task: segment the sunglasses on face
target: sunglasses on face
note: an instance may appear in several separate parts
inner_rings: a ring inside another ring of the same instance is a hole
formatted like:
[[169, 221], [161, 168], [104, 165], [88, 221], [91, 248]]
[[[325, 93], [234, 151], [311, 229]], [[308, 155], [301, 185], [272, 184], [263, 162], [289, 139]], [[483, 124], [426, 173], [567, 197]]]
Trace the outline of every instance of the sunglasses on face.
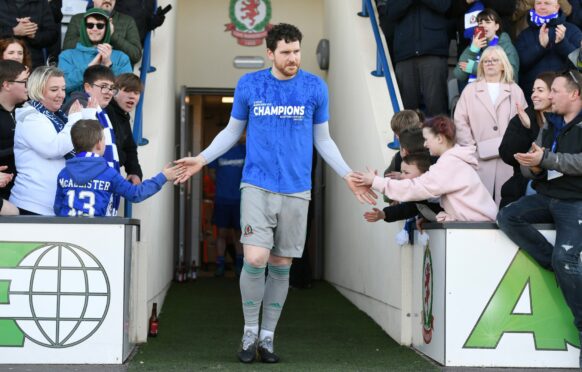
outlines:
[[86, 28], [89, 29], [94, 29], [95, 27], [99, 30], [101, 30], [105, 28], [105, 23], [100, 23], [86, 22]]

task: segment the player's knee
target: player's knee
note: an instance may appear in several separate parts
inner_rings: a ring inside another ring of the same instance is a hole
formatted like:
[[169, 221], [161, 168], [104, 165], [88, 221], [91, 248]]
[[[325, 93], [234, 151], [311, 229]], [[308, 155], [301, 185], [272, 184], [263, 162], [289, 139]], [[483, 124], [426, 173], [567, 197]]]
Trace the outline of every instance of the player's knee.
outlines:
[[246, 263], [254, 267], [265, 267], [269, 258], [259, 255], [247, 254], [246, 256], [245, 254], [245, 259]]

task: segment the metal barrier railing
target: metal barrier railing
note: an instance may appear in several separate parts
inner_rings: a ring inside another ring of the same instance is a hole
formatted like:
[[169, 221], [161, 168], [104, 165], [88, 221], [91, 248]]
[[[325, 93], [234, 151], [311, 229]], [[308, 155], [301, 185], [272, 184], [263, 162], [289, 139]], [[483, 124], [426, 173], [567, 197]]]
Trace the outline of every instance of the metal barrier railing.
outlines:
[[[133, 135], [135, 143], [139, 146], [146, 146], [150, 141], [143, 137], [143, 107], [146, 90], [145, 90], [147, 78], [147, 74], [155, 71], [156, 69], [151, 66], [151, 31], [148, 31], [144, 41], [140, 71], [140, 79], [144, 87], [144, 90], [141, 95], [136, 108], [134, 120]], [[132, 217], [132, 203], [126, 200], [125, 199], [124, 216], [128, 218]], [[154, 12], [158, 7], [157, 0], [153, 0]]]
[[[388, 64], [388, 60], [386, 56], [386, 52], [383, 45], [377, 20], [376, 20], [374, 8], [371, 0], [362, 0], [362, 11], [358, 13], [360, 17], [369, 17], [377, 48], [376, 65], [376, 69], [370, 73], [374, 76], [379, 77], [385, 76], [385, 78], [394, 113], [400, 112], [400, 105], [398, 100], [394, 83], [390, 74], [390, 69]], [[394, 137], [393, 141], [388, 144], [388, 147], [392, 149], [399, 149], [400, 145], [397, 137]]]

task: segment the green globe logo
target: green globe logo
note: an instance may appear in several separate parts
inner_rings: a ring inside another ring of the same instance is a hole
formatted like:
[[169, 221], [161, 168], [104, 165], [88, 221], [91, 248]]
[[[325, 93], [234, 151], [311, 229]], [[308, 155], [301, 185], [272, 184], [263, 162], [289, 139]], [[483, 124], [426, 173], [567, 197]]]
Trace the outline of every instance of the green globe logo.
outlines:
[[46, 243], [26, 255], [14, 269], [30, 277], [29, 288], [25, 290], [18, 290], [24, 288], [13, 288], [8, 291], [10, 303], [24, 307], [28, 306], [31, 312], [13, 319], [27, 339], [39, 345], [51, 348], [67, 348], [81, 343], [89, 338], [99, 329], [107, 314], [110, 303], [110, 285], [108, 277], [101, 263], [87, 249], [68, 243]]

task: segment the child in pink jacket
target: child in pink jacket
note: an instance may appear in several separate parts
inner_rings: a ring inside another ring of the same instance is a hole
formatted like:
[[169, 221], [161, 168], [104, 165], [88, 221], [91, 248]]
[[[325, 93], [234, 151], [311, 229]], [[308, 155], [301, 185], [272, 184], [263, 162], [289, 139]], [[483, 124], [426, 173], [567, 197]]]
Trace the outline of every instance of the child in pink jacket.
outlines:
[[455, 125], [450, 119], [444, 116], [436, 116], [423, 124], [423, 136], [425, 140], [425, 146], [433, 156], [439, 156], [438, 161], [425, 173], [414, 179], [397, 180], [379, 177], [370, 171], [365, 173], [356, 172], [353, 177], [358, 185], [369, 186], [395, 200], [402, 201], [417, 201], [440, 197], [440, 203], [444, 211], [437, 215], [437, 221], [494, 221], [497, 213], [497, 207], [490, 194], [481, 181], [475, 169], [478, 163], [475, 157], [475, 146], [463, 146], [455, 145]]

